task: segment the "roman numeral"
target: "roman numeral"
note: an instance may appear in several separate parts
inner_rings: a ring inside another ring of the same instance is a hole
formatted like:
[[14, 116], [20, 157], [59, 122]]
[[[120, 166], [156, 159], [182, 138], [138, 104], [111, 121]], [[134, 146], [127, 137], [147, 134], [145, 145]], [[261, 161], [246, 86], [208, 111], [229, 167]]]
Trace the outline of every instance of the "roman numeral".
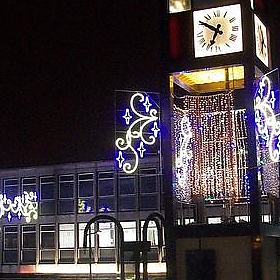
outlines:
[[229, 40], [234, 41], [235, 42], [237, 38], [237, 35], [233, 34], [231, 34], [231, 37], [230, 35]]
[[197, 33], [197, 37], [203, 37], [203, 31], [199, 31], [201, 32]]
[[210, 46], [210, 44], [207, 44], [206, 49], [207, 50], [209, 50]]
[[203, 44], [205, 41], [206, 40], [202, 37], [198, 42], [201, 44]]
[[227, 14], [227, 11], [226, 11], [223, 17], [225, 18]]
[[232, 31], [238, 31], [239, 27], [240, 26], [232, 26]]
[[211, 18], [211, 17], [208, 13], [205, 17], [204, 15], [205, 19], [210, 20]]
[[215, 46], [215, 48], [216, 52], [221, 51], [221, 50], [220, 46]]
[[229, 20], [230, 24], [231, 23], [237, 19], [234, 17], [230, 19]]
[[216, 17], [220, 17], [220, 10], [216, 10], [215, 12], [214, 10], [214, 16]]

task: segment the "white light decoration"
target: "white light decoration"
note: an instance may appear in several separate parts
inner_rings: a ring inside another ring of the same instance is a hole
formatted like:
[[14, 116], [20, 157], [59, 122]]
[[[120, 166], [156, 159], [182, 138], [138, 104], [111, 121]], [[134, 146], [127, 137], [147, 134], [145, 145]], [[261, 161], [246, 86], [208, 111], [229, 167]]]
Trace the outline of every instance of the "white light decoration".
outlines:
[[254, 98], [255, 112], [256, 133], [257, 155], [258, 175], [258, 179], [262, 195], [269, 194], [279, 197], [279, 168], [278, 164], [280, 157], [280, 135], [279, 102], [278, 90], [277, 93], [273, 87], [273, 83], [268, 73], [260, 78], [257, 85]]
[[11, 221], [13, 214], [17, 216], [19, 220], [23, 217], [24, 217], [28, 223], [33, 219], [37, 219], [38, 217], [38, 207], [37, 196], [36, 192], [28, 192], [24, 191], [22, 195], [14, 197], [13, 199], [7, 198], [6, 194], [0, 194], [0, 218], [4, 217], [6, 215], [8, 221]]
[[189, 202], [194, 196], [201, 195], [206, 199], [234, 199], [248, 196], [247, 171], [247, 138], [245, 110], [233, 110], [233, 96], [232, 92], [205, 96], [185, 96], [180, 107], [173, 105], [173, 127], [174, 151], [173, 180], [175, 195], [179, 201]]
[[280, 150], [280, 143], [279, 139], [280, 135], [280, 122], [276, 115], [274, 111], [275, 107], [275, 93], [271, 87], [271, 82], [268, 76], [263, 76], [259, 81], [255, 96], [255, 115], [256, 129], [258, 136], [262, 138], [266, 143], [269, 153], [271, 161], [275, 162], [279, 162]]
[[125, 124], [128, 126], [124, 137], [120, 137], [116, 139], [115, 144], [118, 151], [117, 156], [118, 167], [126, 173], [131, 174], [137, 170], [139, 163], [139, 158], [143, 158], [148, 151], [147, 147], [154, 145], [159, 137], [159, 111], [152, 107], [155, 107], [149, 96], [140, 92], [135, 92], [130, 99], [130, 108], [126, 108], [122, 117], [125, 119]]

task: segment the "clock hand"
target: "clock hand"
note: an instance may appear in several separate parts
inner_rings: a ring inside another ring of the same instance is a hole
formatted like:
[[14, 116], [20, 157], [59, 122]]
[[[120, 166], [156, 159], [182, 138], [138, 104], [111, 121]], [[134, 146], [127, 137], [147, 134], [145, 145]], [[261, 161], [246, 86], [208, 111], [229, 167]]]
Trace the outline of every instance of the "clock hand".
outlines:
[[218, 34], [221, 35], [223, 34], [223, 31], [219, 30], [221, 26], [221, 24], [217, 24], [217, 27], [214, 34], [213, 35], [212, 40], [210, 40], [210, 46], [212, 46], [215, 42], [215, 40]]
[[204, 22], [200, 21], [199, 20], [200, 25], [203, 25], [213, 31], [216, 31], [218, 29], [216, 27]]

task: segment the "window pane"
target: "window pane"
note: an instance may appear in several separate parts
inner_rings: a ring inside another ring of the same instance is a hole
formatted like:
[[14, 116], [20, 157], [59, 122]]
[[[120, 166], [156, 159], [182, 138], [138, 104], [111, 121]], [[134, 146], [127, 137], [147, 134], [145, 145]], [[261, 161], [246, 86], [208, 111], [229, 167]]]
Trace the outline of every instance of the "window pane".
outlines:
[[19, 191], [18, 190], [18, 179], [4, 179], [4, 194], [8, 195], [7, 196], [7, 198], [12, 198], [18, 195]]
[[[78, 243], [78, 248], [83, 248], [84, 236], [84, 232], [86, 225], [86, 223], [80, 223], [78, 224], [79, 230], [79, 235], [78, 239], [79, 245]], [[94, 236], [95, 232], [94, 230], [94, 226], [92, 223], [91, 228], [91, 246], [94, 247]], [[87, 247], [89, 247], [89, 236], [90, 232], [88, 232], [87, 237]], [[96, 233], [97, 235], [97, 232]]]
[[121, 177], [119, 183], [120, 190], [120, 194], [134, 194], [135, 192], [135, 182], [134, 177]]
[[106, 222], [102, 223], [99, 223], [99, 231], [100, 229], [99, 238], [99, 243], [100, 247], [114, 247], [115, 245], [115, 234], [114, 223], [112, 222]]
[[98, 209], [99, 212], [106, 212], [104, 213], [108, 212], [116, 210], [115, 209], [114, 201], [114, 197], [106, 197], [104, 198], [99, 198]]
[[122, 228], [123, 226], [124, 234], [124, 241], [136, 241], [136, 222], [121, 222]]
[[22, 230], [22, 242], [23, 240], [22, 248], [25, 249], [32, 249], [36, 248], [36, 230], [35, 226], [29, 226], [27, 227], [23, 227]]
[[18, 229], [15, 225], [15, 227], [4, 227], [4, 249], [17, 249], [18, 245]]
[[65, 214], [74, 213], [74, 201], [72, 200], [67, 199], [66, 201], [66, 199], [64, 200], [59, 201], [58, 210], [59, 214]]
[[11, 251], [4, 251], [3, 254], [3, 262], [6, 264], [17, 264], [18, 262], [18, 252], [17, 250], [13, 250]]
[[141, 193], [155, 193], [157, 190], [157, 175], [149, 175], [145, 176], [141, 175], [140, 180], [140, 189]]
[[123, 196], [119, 198], [120, 208], [120, 210], [135, 210], [136, 208], [136, 197], [134, 196]]
[[62, 198], [70, 198], [74, 196], [74, 175], [61, 175], [59, 178], [59, 197]]
[[158, 199], [157, 195], [142, 195], [140, 198], [140, 208], [143, 210], [153, 210], [157, 209], [158, 205]]
[[93, 197], [92, 199], [87, 198], [81, 199], [82, 198], [78, 199], [78, 213], [87, 213], [94, 212], [94, 201]]
[[86, 197], [93, 196], [94, 179], [94, 175], [92, 174], [79, 174], [79, 197]]
[[74, 234], [74, 224], [60, 224], [59, 227], [59, 248], [74, 248], [74, 239], [75, 241]]
[[55, 229], [54, 225], [43, 226], [42, 224], [41, 228], [40, 243], [40, 248], [43, 249], [55, 249]]
[[99, 196], [107, 196], [114, 195], [114, 180], [112, 179], [101, 179], [103, 180], [99, 180], [99, 186], [98, 190], [99, 192]]
[[32, 177], [34, 178], [22, 178], [22, 191], [32, 192], [36, 192], [36, 178]]
[[55, 214], [56, 207], [54, 199], [53, 201], [46, 201], [40, 202], [40, 211], [41, 215], [51, 215]]
[[44, 177], [40, 178], [40, 191], [41, 199], [54, 199], [55, 197], [55, 186], [54, 179], [51, 175], [51, 177]]

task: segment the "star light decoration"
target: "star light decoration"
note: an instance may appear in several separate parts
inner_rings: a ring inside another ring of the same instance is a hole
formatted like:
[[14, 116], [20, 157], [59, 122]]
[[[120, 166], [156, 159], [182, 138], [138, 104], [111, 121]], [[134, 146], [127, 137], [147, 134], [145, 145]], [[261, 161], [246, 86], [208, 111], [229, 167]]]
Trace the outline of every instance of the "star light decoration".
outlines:
[[273, 83], [268, 74], [261, 77], [258, 82], [255, 93], [254, 99], [256, 132], [257, 155], [258, 175], [258, 179], [262, 195], [271, 194], [274, 196], [279, 197], [279, 169], [278, 164], [280, 157], [280, 126], [279, 113], [278, 96], [276, 92], [273, 88]]
[[28, 192], [24, 191], [22, 195], [14, 197], [13, 199], [7, 198], [6, 194], [0, 194], [0, 218], [4, 217], [6, 215], [7, 218], [9, 222], [11, 221], [13, 216], [16, 215], [20, 220], [23, 216], [24, 217], [28, 223], [33, 219], [37, 219], [38, 217], [38, 207], [37, 196], [36, 192]]
[[140, 158], [144, 158], [147, 153], [147, 147], [154, 145], [159, 137], [160, 128], [159, 127], [159, 114], [158, 110], [154, 108], [149, 96], [143, 93], [137, 92], [132, 95], [130, 99], [130, 107], [125, 109], [125, 111], [122, 117], [124, 119], [127, 129], [125, 133], [125, 137], [120, 137], [116, 139], [115, 143], [117, 150], [117, 161], [118, 167], [126, 173], [130, 174], [136, 171], [138, 167]]

